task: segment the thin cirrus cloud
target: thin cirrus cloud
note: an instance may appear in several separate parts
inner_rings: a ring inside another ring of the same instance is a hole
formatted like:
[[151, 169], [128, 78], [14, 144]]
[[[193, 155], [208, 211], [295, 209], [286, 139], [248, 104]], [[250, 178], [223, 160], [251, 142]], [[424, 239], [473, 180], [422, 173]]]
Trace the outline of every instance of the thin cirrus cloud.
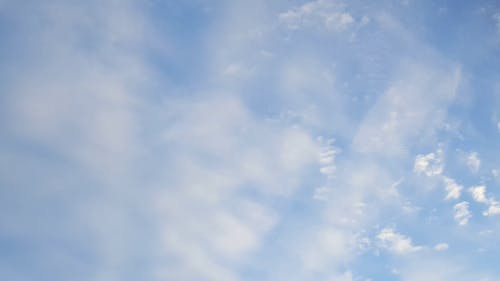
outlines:
[[[9, 280], [242, 280], [496, 280], [500, 272], [487, 262], [498, 249], [499, 213], [496, 171], [498, 167], [498, 71], [495, 51], [498, 46], [498, 7], [486, 2], [453, 5], [428, 1], [273, 1], [89, 1], [78, 3], [60, 0], [18, 2], [9, 0], [0, 2], [0, 34], [2, 38], [0, 74], [0, 245], [0, 275]], [[489, 231], [479, 241], [468, 238]]]

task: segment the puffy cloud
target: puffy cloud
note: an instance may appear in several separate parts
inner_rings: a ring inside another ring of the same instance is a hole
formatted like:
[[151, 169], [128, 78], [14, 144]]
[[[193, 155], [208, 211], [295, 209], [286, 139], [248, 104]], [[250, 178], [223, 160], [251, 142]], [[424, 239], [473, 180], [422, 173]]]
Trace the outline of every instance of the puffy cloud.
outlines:
[[468, 225], [469, 220], [472, 216], [469, 210], [469, 203], [465, 201], [464, 201], [454, 205], [454, 213], [455, 211], [454, 218], [460, 226]]
[[490, 216], [499, 215], [500, 213], [500, 203], [493, 197], [489, 197], [489, 199], [486, 195], [486, 186], [482, 185], [480, 186], [474, 186], [470, 188], [469, 189], [470, 192], [474, 200], [480, 203], [482, 203], [488, 205], [488, 209], [484, 212], [483, 213], [484, 216]]
[[475, 186], [470, 188], [469, 189], [469, 190], [471, 193], [474, 200], [478, 202], [487, 204], [489, 201], [486, 197], [485, 192], [486, 194], [486, 187], [484, 186]]
[[414, 246], [412, 242], [411, 238], [405, 236], [401, 234], [396, 232], [393, 228], [384, 228], [378, 233], [377, 238], [379, 240], [381, 247], [390, 251], [396, 254], [406, 254], [415, 252], [421, 250], [423, 246]]
[[432, 176], [441, 175], [443, 171], [443, 151], [439, 148], [435, 153], [433, 152], [424, 155], [420, 154], [416, 156], [414, 164], [414, 171], [418, 174], [424, 174], [428, 176]]
[[483, 215], [488, 216], [500, 215], [500, 203], [497, 201], [493, 199], [490, 199], [489, 204], [488, 210], [487, 211], [483, 213]]
[[452, 179], [444, 176], [443, 179], [445, 185], [445, 189], [447, 193], [446, 197], [445, 198], [446, 200], [453, 199], [459, 199], [463, 188], [464, 187], [458, 184]]

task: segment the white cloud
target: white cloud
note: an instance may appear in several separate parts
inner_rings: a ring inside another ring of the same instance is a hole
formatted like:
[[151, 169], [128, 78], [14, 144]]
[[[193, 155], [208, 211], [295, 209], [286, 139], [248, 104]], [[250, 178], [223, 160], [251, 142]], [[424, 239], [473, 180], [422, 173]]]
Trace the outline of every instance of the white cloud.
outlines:
[[313, 239], [308, 241], [307, 245], [300, 249], [301, 253], [299, 253], [303, 266], [306, 271], [321, 272], [325, 271], [330, 267], [335, 267], [349, 260], [353, 257], [353, 248], [355, 245], [355, 241], [345, 229], [334, 227], [326, 227], [318, 229], [320, 230], [309, 238]]
[[[24, 32], [26, 39], [32, 43], [20, 42], [23, 46], [33, 45], [23, 50], [24, 56], [31, 58], [15, 65], [21, 74], [9, 81], [9, 86], [5, 93], [5, 103], [9, 105], [5, 112], [9, 119], [8, 131], [21, 139], [35, 142], [49, 149], [57, 150], [60, 155], [78, 163], [96, 176], [112, 182], [130, 172], [132, 164], [140, 151], [138, 106], [143, 104], [142, 86], [149, 81], [151, 70], [141, 56], [141, 49], [149, 46], [155, 31], [132, 1], [117, 3], [110, 1], [88, 1], [74, 5], [61, 1], [50, 1], [42, 3], [33, 2], [29, 12], [23, 5], [9, 5], [9, 13], [18, 18], [16, 26]], [[31, 13], [33, 17], [20, 16], [24, 13]], [[36, 20], [42, 20], [47, 24], [39, 24]]]
[[[170, 189], [155, 195], [158, 218], [161, 222], [163, 241], [159, 244], [162, 255], [179, 260], [177, 264], [162, 264], [159, 275], [166, 277], [173, 272], [185, 279], [214, 280], [239, 280], [227, 261], [233, 264], [238, 264], [259, 247], [265, 234], [274, 226], [277, 221], [276, 214], [268, 207], [250, 200], [244, 199], [231, 193], [216, 189], [217, 184], [221, 184], [221, 179], [217, 178], [211, 180], [199, 178], [204, 182], [203, 188], [209, 190], [189, 190], [193, 188], [185, 185], [176, 190]], [[218, 198], [214, 200], [211, 193], [217, 193]], [[227, 200], [231, 200], [233, 204], [222, 204]], [[194, 177], [200, 177], [200, 174], [190, 173]], [[194, 180], [191, 184], [195, 184]]]
[[325, 141], [323, 141], [320, 137], [320, 142], [325, 142], [322, 146], [319, 156], [320, 172], [330, 178], [333, 178], [335, 174], [336, 169], [335, 160], [336, 154], [338, 154], [338, 150], [333, 146], [334, 141], [333, 139]]
[[469, 203], [465, 201], [464, 201], [454, 205], [454, 212], [455, 210], [454, 218], [457, 223], [462, 226], [467, 225], [469, 220], [472, 216], [469, 210]]
[[[370, 247], [370, 240], [358, 239], [361, 229], [377, 224], [386, 204], [398, 204], [399, 196], [399, 159], [391, 158], [393, 151], [411, 151], [416, 138], [427, 141], [429, 134], [453, 93], [460, 76], [455, 70], [432, 71], [439, 67], [430, 62], [415, 67], [414, 61], [404, 65], [404, 73], [380, 84], [389, 85], [381, 98], [359, 97], [363, 110], [338, 102], [351, 95], [337, 89], [331, 65], [336, 63], [342, 72], [343, 54], [339, 47], [339, 60], [319, 54], [303, 54], [300, 47], [289, 65], [289, 53], [281, 48], [284, 42], [244, 39], [247, 28], [266, 23], [254, 9], [250, 17], [244, 10], [219, 17], [229, 27], [222, 28], [210, 20], [213, 34], [203, 32], [203, 43], [196, 52], [186, 49], [200, 65], [192, 73], [189, 64], [176, 73], [175, 55], [142, 53], [145, 33], [151, 28], [137, 15], [143, 11], [117, 2], [100, 13], [91, 8], [81, 14], [75, 9], [49, 9], [55, 18], [36, 20], [50, 26], [40, 37], [51, 34], [52, 27], [63, 28], [63, 35], [47, 38], [56, 43], [45, 46], [41, 52], [48, 55], [41, 67], [29, 67], [11, 97], [14, 102], [12, 124], [19, 127], [19, 134], [37, 144], [47, 144], [68, 166], [96, 168], [113, 182], [100, 191], [111, 199], [93, 192], [93, 186], [83, 189], [88, 200], [98, 198], [110, 206], [101, 213], [75, 200], [67, 201], [79, 206], [86, 219], [83, 228], [90, 224], [98, 237], [99, 265], [107, 270], [102, 280], [118, 280], [130, 262], [154, 259], [152, 267], [156, 278], [141, 278], [149, 280], [206, 280], [239, 281], [239, 272], [254, 268], [253, 254], [264, 257], [280, 255], [279, 259], [264, 259], [266, 272], [283, 270], [295, 278], [268, 278], [274, 280], [326, 280], [345, 281], [362, 280], [346, 269], [361, 248]], [[290, 29], [313, 27], [330, 34], [348, 30], [355, 25], [357, 17], [336, 1], [317, 0], [280, 14], [280, 21]], [[391, 229], [384, 229], [376, 236], [383, 248], [397, 254], [416, 252], [424, 247], [414, 245], [410, 238]], [[297, 109], [300, 125], [291, 125], [273, 117], [281, 114], [267, 108], [268, 101], [277, 98], [285, 104], [276, 111], [307, 103], [321, 95], [320, 101], [307, 106], [307, 110]], [[355, 151], [337, 159], [338, 150], [331, 142], [316, 142], [315, 136], [326, 132], [337, 134], [339, 123], [348, 128], [341, 140], [353, 139], [352, 147]], [[263, 72], [262, 77], [274, 81], [252, 80], [254, 74], [265, 68], [253, 61], [263, 45], [274, 55], [257, 58], [271, 61], [273, 73]], [[305, 200], [296, 191], [304, 187], [309, 198], [311, 186], [323, 186], [314, 190], [313, 199], [328, 201], [305, 210], [295, 208], [297, 202]], [[427, 160], [420, 173], [433, 176], [443, 174], [439, 151]], [[270, 6], [264, 1], [230, 1], [232, 6]], [[454, 181], [447, 190], [449, 199], [460, 198], [460, 188]], [[191, 45], [194, 34], [186, 34], [175, 40]], [[77, 34], [88, 29], [88, 36], [96, 36], [101, 44]], [[295, 220], [285, 234], [272, 232], [288, 228], [286, 219]], [[295, 217], [293, 213], [279, 214], [294, 209], [309, 217]], [[286, 84], [275, 97], [273, 91], [274, 84]], [[159, 20], [165, 33], [171, 33], [170, 25]], [[389, 63], [382, 62], [382, 67], [399, 74]], [[265, 87], [265, 98], [252, 96]], [[315, 182], [318, 171], [327, 183]], [[92, 174], [83, 184], [98, 182]], [[140, 218], [138, 224], [128, 224], [136, 215]], [[318, 112], [337, 112], [335, 118]], [[202, 20], [211, 18], [217, 9], [213, 9]], [[371, 18], [364, 16], [360, 24], [368, 24]], [[312, 63], [305, 64], [307, 57], [316, 55]], [[69, 24], [57, 21], [59, 16], [69, 20]], [[223, 77], [218, 80], [210, 75], [215, 72]], [[124, 172], [114, 173], [116, 167], [124, 167]], [[217, 55], [204, 46], [213, 45]], [[374, 33], [384, 41], [383, 31]], [[148, 59], [155, 59], [154, 66], [148, 66]], [[91, 1], [89, 7], [103, 7]], [[354, 69], [363, 69], [365, 65], [353, 65]], [[288, 62], [280, 66], [280, 56]], [[60, 173], [54, 175], [58, 186]], [[259, 104], [255, 113], [250, 107]], [[101, 22], [105, 31], [99, 33]], [[269, 37], [280, 38], [273, 32]]]
[[473, 173], [477, 173], [480, 167], [481, 162], [478, 156], [478, 154], [477, 152], [473, 152], [469, 154], [466, 161], [468, 167]]
[[418, 174], [424, 174], [428, 176], [434, 176], [441, 175], [443, 171], [443, 151], [439, 148], [435, 153], [433, 152], [425, 155], [421, 154], [417, 155], [415, 159], [414, 166], [414, 171]]
[[377, 238], [380, 242], [381, 247], [390, 251], [396, 254], [406, 254], [415, 252], [420, 250], [423, 248], [420, 246], [414, 246], [412, 242], [411, 238], [405, 236], [396, 232], [391, 228], [384, 228], [378, 233]]
[[[256, 116], [250, 112], [237, 96], [215, 95], [207, 95], [202, 101], [182, 100], [176, 101], [172, 100], [166, 105], [171, 116], [168, 120], [164, 135], [165, 146], [176, 148], [167, 151], [167, 158], [173, 161], [173, 170], [165, 173], [167, 178], [162, 181], [170, 183], [171, 187], [157, 196], [159, 212], [163, 215], [165, 234], [164, 248], [171, 257], [182, 260], [182, 266], [175, 270], [191, 278], [236, 280], [235, 273], [228, 264], [236, 265], [244, 261], [254, 251], [258, 249], [269, 230], [277, 223], [278, 219], [271, 206], [257, 202], [245, 196], [245, 190], [266, 198], [277, 196], [285, 198], [294, 194], [296, 190], [302, 186], [302, 174], [310, 168], [319, 168], [318, 159], [330, 166], [333, 162], [333, 154], [328, 151], [308, 133], [299, 127], [291, 127], [279, 120], [270, 121]], [[324, 235], [325, 243], [331, 247], [335, 246]]]
[[316, 165], [321, 146], [306, 132], [300, 128], [292, 128], [257, 118], [248, 111], [238, 98], [234, 97], [221, 95], [207, 98], [203, 101], [190, 103], [174, 102], [169, 107], [170, 114], [176, 114], [172, 118], [176, 122], [170, 122], [166, 129], [165, 136], [166, 143], [181, 148], [179, 153], [186, 153], [186, 156], [177, 156], [183, 159], [194, 157], [198, 162], [199, 152], [216, 157], [225, 168], [240, 183], [249, 182], [255, 184], [258, 189], [267, 193], [284, 194], [291, 194], [299, 185], [298, 181], [305, 165]]
[[461, 192], [463, 188], [464, 187], [458, 184], [452, 179], [445, 176], [444, 175], [443, 180], [445, 185], [445, 189], [447, 193], [446, 197], [445, 198], [446, 200], [453, 199], [459, 199], [461, 195]]
[[471, 193], [474, 200], [478, 202], [487, 204], [489, 201], [489, 199], [487, 199], [485, 194], [486, 192], [486, 187], [484, 186], [476, 186], [469, 188], [469, 190]]
[[[395, 78], [396, 82], [390, 84], [388, 88], [370, 109], [364, 118], [353, 141], [354, 148], [361, 152], [369, 152], [395, 156], [407, 154], [410, 146], [416, 139], [432, 135], [439, 126], [444, 117], [442, 109], [446, 107], [456, 94], [458, 86], [461, 80], [461, 70], [456, 67], [444, 67], [414, 62], [403, 66]], [[428, 155], [420, 155], [417, 164], [417, 171], [422, 171], [429, 175], [439, 174], [441, 170], [440, 155], [432, 153]]]
[[483, 215], [488, 216], [500, 215], [500, 203], [497, 201], [493, 199], [490, 199], [489, 204], [488, 210], [487, 211], [483, 213]]
[[470, 192], [474, 200], [480, 203], [482, 203], [488, 205], [488, 209], [484, 212], [483, 213], [484, 216], [489, 216], [500, 215], [500, 203], [493, 197], [489, 197], [489, 199], [486, 195], [486, 186], [482, 185], [480, 186], [474, 186], [470, 188], [469, 189]]
[[325, 166], [320, 168], [320, 171], [323, 175], [324, 174], [328, 176], [333, 176], [336, 170], [336, 167], [334, 166], [328, 165], [330, 166]]
[[[88, 1], [71, 3], [56, 0], [43, 2], [31, 1], [22, 4], [16, 1], [2, 1], [0, 9], [6, 24], [11, 27], [8, 42], [11, 55], [22, 59], [3, 63], [0, 72], [9, 74], [0, 78], [2, 87], [1, 107], [2, 117], [2, 131], [14, 142], [29, 144], [33, 149], [28, 152], [21, 148], [12, 152], [24, 163], [25, 171], [33, 180], [33, 184], [18, 183], [28, 191], [24, 198], [28, 201], [42, 194], [45, 199], [36, 201], [33, 210], [50, 205], [51, 217], [40, 214], [22, 212], [26, 217], [22, 224], [31, 224], [31, 234], [23, 240], [45, 247], [43, 240], [61, 241], [60, 236], [75, 250], [86, 249], [94, 265], [85, 268], [92, 280], [117, 280], [122, 274], [119, 268], [126, 268], [140, 241], [153, 240], [154, 234], [140, 231], [136, 220], [129, 216], [134, 211], [139, 218], [144, 209], [140, 202], [149, 201], [149, 184], [138, 180], [135, 176], [148, 168], [137, 163], [149, 145], [144, 142], [139, 128], [148, 115], [148, 86], [154, 73], [143, 56], [154, 38], [155, 28], [149, 25], [137, 3], [133, 1]], [[44, 264], [49, 267], [58, 264], [67, 272], [83, 269], [80, 262], [70, 254], [71, 250], [56, 242], [51, 252], [43, 255]], [[43, 274], [44, 270], [31, 267], [31, 275]], [[41, 234], [34, 225], [43, 222], [45, 230]], [[141, 191], [135, 190], [134, 185], [141, 186]], [[79, 192], [85, 192], [86, 196], [78, 196]], [[2, 58], [6, 49], [1, 49]], [[0, 146], [3, 152], [3, 139]], [[36, 167], [37, 172], [29, 171]], [[146, 255], [140, 250], [142, 258]], [[32, 223], [25, 223], [36, 218]]]
[[[56, 158], [75, 169], [70, 176], [88, 186], [77, 186], [87, 194], [84, 198], [72, 197], [64, 210], [68, 217], [78, 209], [77, 219], [87, 231], [91, 246], [77, 240], [68, 241], [77, 248], [82, 243], [96, 259], [96, 276], [103, 276], [102, 280], [118, 280], [131, 259], [139, 253], [137, 259], [158, 257], [158, 262], [149, 265], [156, 278], [142, 278], [150, 280], [210, 280], [233, 281], [239, 279], [234, 267], [259, 248], [266, 235], [280, 218], [271, 207], [239, 193], [247, 188], [265, 198], [292, 194], [300, 185], [303, 171], [309, 166], [318, 169], [319, 144], [307, 131], [284, 124], [277, 124], [251, 114], [237, 94], [189, 93], [198, 97], [192, 99], [173, 97], [175, 91], [157, 78], [165, 76], [150, 69], [142, 51], [149, 49], [144, 34], [141, 12], [126, 1], [89, 1], [74, 8], [63, 1], [49, 1], [41, 4], [44, 8], [30, 6], [29, 11], [35, 13], [34, 22], [44, 21], [30, 36], [20, 36], [41, 44], [33, 45], [34, 53], [44, 55], [30, 57], [28, 65], [15, 65], [24, 74], [9, 83], [9, 90], [2, 99], [9, 125], [9, 134], [14, 138], [36, 145], [40, 150], [57, 156], [50, 159], [34, 159], [44, 166], [57, 166], [52, 159]], [[129, 212], [135, 212], [152, 231], [139, 230]], [[86, 203], [91, 198], [105, 201], [107, 209], [102, 210]], [[63, 194], [78, 192], [58, 179], [56, 184]], [[227, 74], [238, 75], [243, 71], [239, 64], [227, 67]], [[58, 170], [49, 171], [48, 177], [69, 177]], [[154, 244], [154, 250], [147, 246], [133, 254], [138, 244]], [[24, 20], [31, 17], [14, 16]], [[96, 36], [97, 42], [87, 37]], [[84, 178], [74, 177], [80, 173]]]
[[259, 232], [268, 230], [273, 226], [274, 222], [273, 216], [266, 211], [260, 206], [256, 205], [248, 210], [249, 213], [243, 214], [247, 216], [254, 216], [259, 211], [260, 215], [253, 218], [254, 221], [247, 219], [243, 220], [228, 212], [215, 213], [211, 224], [215, 232], [210, 237], [212, 246], [221, 254], [232, 259], [237, 259], [247, 252], [258, 247], [258, 243], [261, 236]]
[[440, 244], [436, 244], [434, 247], [435, 250], [438, 251], [444, 251], [448, 249], [449, 247], [450, 246], [446, 243], [438, 243]]
[[332, 147], [333, 142], [328, 142], [328, 144], [323, 147], [321, 153], [320, 151], [320, 155], [319, 162], [322, 164], [327, 164], [325, 165], [332, 164], [333, 164], [335, 159], [335, 155], [339, 152]]

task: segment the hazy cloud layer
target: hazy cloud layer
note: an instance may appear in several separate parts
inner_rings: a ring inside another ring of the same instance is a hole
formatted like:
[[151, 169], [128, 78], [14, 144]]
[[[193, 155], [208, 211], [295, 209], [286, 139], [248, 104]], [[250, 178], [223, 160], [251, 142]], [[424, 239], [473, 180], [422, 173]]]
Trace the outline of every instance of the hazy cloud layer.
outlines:
[[201, 0], [173, 1], [15, 1], [0, 1], [0, 131], [0, 276], [6, 280], [163, 280], [174, 281], [313, 280], [340, 281], [395, 280], [497, 280], [500, 272], [491, 262], [499, 249], [499, 128], [499, 7], [490, 1], [451, 4], [429, 1], [205, 1]]

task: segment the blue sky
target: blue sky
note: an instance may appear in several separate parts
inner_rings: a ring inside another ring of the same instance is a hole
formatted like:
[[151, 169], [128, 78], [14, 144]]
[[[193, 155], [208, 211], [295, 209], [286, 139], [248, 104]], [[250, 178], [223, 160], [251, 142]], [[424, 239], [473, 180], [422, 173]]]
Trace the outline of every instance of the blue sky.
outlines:
[[498, 260], [500, 237], [500, 4], [496, 1], [341, 1], [337, 0], [213, 1], [204, 0], [162, 1], [64, 0], [26, 1], [0, 0], [0, 279], [12, 281], [37, 280], [268, 281], [392, 281], [489, 281], [500, 280]]

